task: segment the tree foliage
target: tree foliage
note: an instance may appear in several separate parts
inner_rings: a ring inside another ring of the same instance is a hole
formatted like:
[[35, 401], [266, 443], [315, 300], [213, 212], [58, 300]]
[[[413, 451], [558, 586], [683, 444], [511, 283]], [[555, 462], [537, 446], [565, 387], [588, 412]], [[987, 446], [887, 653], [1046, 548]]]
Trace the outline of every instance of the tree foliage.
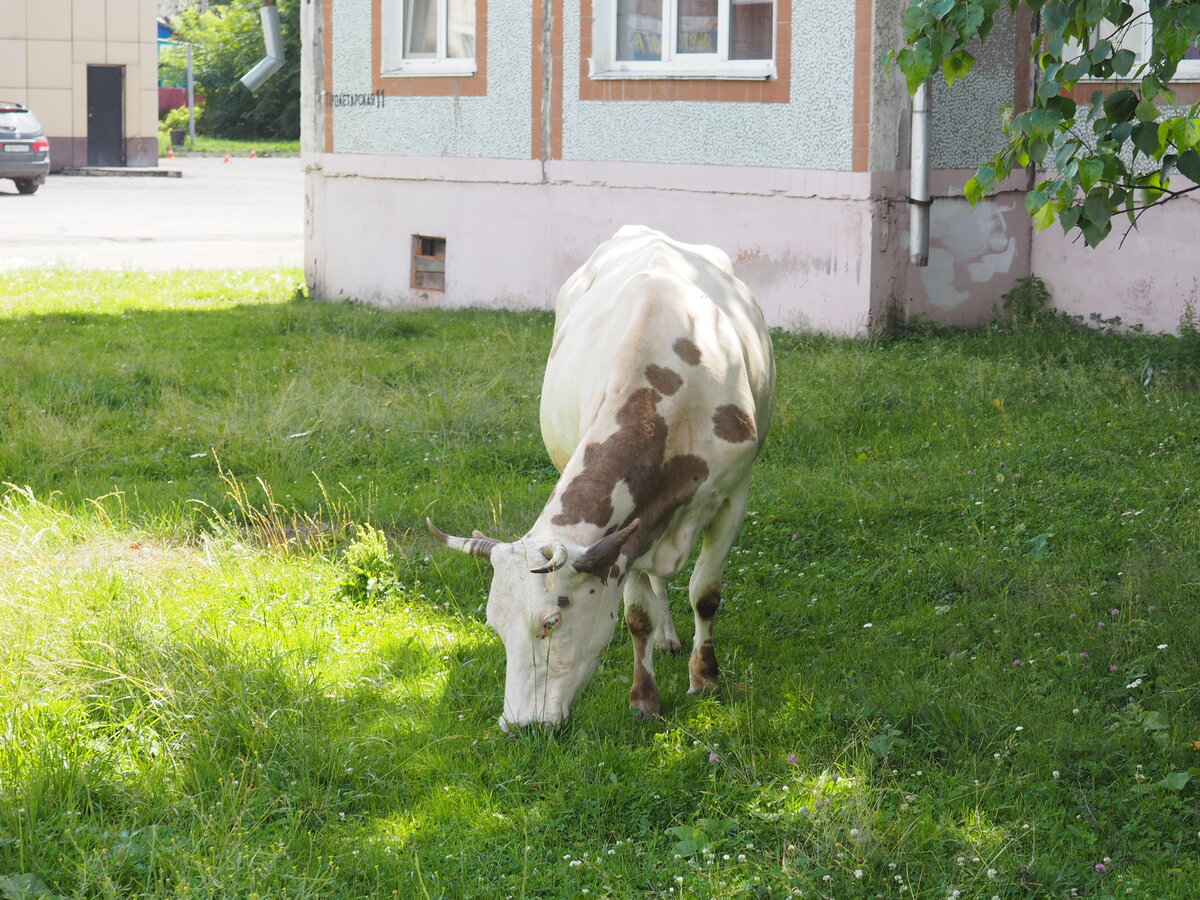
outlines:
[[[240, 78], [265, 56], [259, 0], [231, 0], [223, 5], [210, 5], [208, 12], [201, 13], [195, 4], [189, 5], [173, 23], [177, 41], [193, 43], [193, 68], [196, 91], [204, 97], [203, 133], [231, 138], [298, 139], [300, 128], [300, 0], [278, 0], [285, 57], [284, 66], [253, 94], [240, 83]], [[160, 55], [160, 74], [165, 81], [184, 85], [186, 78], [186, 48], [176, 43]]]
[[[972, 204], [997, 187], [1016, 167], [1038, 166], [1045, 176], [1026, 197], [1026, 205], [1039, 231], [1058, 221], [1066, 232], [1078, 230], [1089, 247], [1098, 245], [1111, 231], [1113, 218], [1124, 211], [1132, 228], [1143, 211], [1197, 189], [1200, 178], [1200, 103], [1182, 108], [1171, 86], [1180, 62], [1200, 36], [1200, 0], [1092, 0], [912, 0], [904, 19], [906, 46], [887, 55], [904, 72], [910, 92], [940, 70], [949, 85], [969, 73], [975, 63], [974, 49], [988, 38], [998, 14], [1027, 7], [1040, 24], [1030, 44], [1036, 87], [1030, 108], [1002, 110], [1007, 145], [968, 182], [964, 192]], [[1148, 25], [1151, 35], [1148, 55], [1130, 50], [1134, 29]], [[1089, 78], [1102, 82], [1079, 104], [1067, 94]], [[1194, 184], [1171, 186], [1177, 173]]]

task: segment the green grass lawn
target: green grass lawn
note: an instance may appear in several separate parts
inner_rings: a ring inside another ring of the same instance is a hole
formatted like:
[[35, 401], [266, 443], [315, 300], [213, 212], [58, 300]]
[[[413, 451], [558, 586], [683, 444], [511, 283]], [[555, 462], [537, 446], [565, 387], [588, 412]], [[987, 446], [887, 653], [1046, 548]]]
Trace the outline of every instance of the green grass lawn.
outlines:
[[[194, 145], [190, 147], [185, 146], [184, 151], [177, 148], [176, 152], [191, 152], [204, 155], [220, 155], [227, 151], [235, 155], [246, 155], [253, 146], [258, 156], [295, 155], [300, 152], [300, 140], [253, 140], [231, 139], [198, 134]], [[166, 157], [170, 143], [168, 131], [159, 130], [158, 136], [159, 157]]]
[[[685, 658], [658, 658], [663, 719], [638, 724], [627, 710], [632, 651], [622, 628], [564, 730], [505, 738], [495, 728], [503, 693], [503, 648], [482, 622], [490, 571], [481, 560], [445, 551], [424, 534], [427, 513], [448, 530], [515, 537], [529, 527], [556, 480], [536, 428], [540, 373], [553, 325], [548, 313], [384, 311], [304, 300], [300, 272], [24, 272], [8, 275], [0, 309], [0, 611], [0, 897], [172, 898], [947, 897], [1197, 897], [1200, 875], [1200, 716], [1199, 369], [1196, 338], [1117, 338], [1052, 329], [941, 335], [878, 344], [776, 333], [780, 399], [716, 623], [722, 693], [688, 699]], [[671, 598], [685, 641], [690, 620], [682, 576]]]

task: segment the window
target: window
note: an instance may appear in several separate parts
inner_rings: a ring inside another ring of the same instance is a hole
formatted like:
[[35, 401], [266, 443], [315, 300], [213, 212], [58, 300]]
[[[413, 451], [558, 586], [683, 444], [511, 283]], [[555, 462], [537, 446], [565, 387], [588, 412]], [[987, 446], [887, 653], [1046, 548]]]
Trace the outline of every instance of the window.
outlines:
[[592, 77], [706, 78], [766, 78], [774, 76], [775, 0], [596, 0], [596, 36]]
[[420, 290], [445, 291], [445, 281], [446, 238], [412, 235], [413, 259], [411, 287]]
[[475, 54], [476, 0], [385, 0], [383, 11], [382, 70], [383, 75], [446, 75], [457, 76], [474, 74], [476, 69]]
[[[1112, 41], [1116, 49], [1126, 49], [1132, 51], [1135, 56], [1134, 66], [1129, 74], [1131, 78], [1138, 68], [1149, 60], [1153, 35], [1147, 0], [1132, 0], [1133, 15], [1123, 27], [1117, 28], [1107, 21], [1103, 22], [1095, 39], [1103, 38]], [[1200, 44], [1194, 44], [1184, 55], [1178, 66], [1174, 80], [1200, 80]]]

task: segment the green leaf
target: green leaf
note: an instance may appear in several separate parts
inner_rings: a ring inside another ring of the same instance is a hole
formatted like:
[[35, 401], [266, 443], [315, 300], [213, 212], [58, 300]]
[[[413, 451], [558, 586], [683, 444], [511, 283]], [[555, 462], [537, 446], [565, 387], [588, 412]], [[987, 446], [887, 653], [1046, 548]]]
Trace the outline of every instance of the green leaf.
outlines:
[[1182, 791], [1193, 777], [1188, 772], [1176, 772], [1168, 774], [1156, 784], [1174, 792]]
[[1097, 41], [1093, 46], [1088, 55], [1093, 64], [1099, 63], [1108, 59], [1112, 53], [1112, 44], [1107, 40], [1102, 39]]
[[1124, 76], [1129, 72], [1136, 58], [1132, 50], [1124, 49], [1119, 49], [1113, 56], [1111, 63], [1114, 71], [1117, 75]]
[[1158, 96], [1161, 90], [1161, 83], [1158, 77], [1151, 72], [1143, 78], [1141, 84], [1141, 91], [1144, 99], [1151, 100]]
[[1114, 92], [1106, 97], [1103, 102], [1103, 106], [1106, 118], [1113, 122], [1122, 122], [1130, 120], [1135, 114], [1139, 102], [1133, 91], [1127, 89], [1123, 89]]
[[1169, 724], [1166, 715], [1160, 711], [1146, 711], [1142, 717], [1142, 730], [1147, 733], [1154, 731], [1168, 730]]
[[1029, 112], [1029, 129], [1028, 133], [1035, 137], [1047, 139], [1053, 136], [1058, 124], [1063, 120], [1062, 112], [1055, 108], [1045, 107], [1047, 108], [1035, 108]]
[[1100, 159], [1093, 157], [1083, 159], [1079, 161], [1079, 169], [1080, 185], [1085, 192], [1089, 192], [1099, 180], [1103, 173], [1103, 163]]
[[59, 900], [59, 895], [54, 894], [42, 880], [39, 876], [33, 873], [22, 873], [5, 876], [0, 876], [0, 897], [4, 900], [52, 900]]
[[1159, 140], [1158, 126], [1152, 122], [1140, 122], [1132, 128], [1132, 141], [1135, 147], [1148, 156], [1156, 158], [1161, 154], [1162, 150]]
[[1140, 121], [1147, 122], [1153, 122], [1157, 121], [1159, 114], [1159, 109], [1152, 101], [1144, 99], [1137, 104], [1135, 110], [1135, 114]]
[[1107, 221], [1102, 227], [1089, 222], [1084, 222], [1079, 226], [1084, 238], [1085, 244], [1090, 247], [1095, 247], [1099, 245], [1111, 230], [1111, 226]]
[[1188, 117], [1181, 117], [1170, 124], [1171, 140], [1180, 151], [1186, 151], [1200, 144], [1200, 118]]
[[964, 196], [973, 207], [977, 203], [984, 197], [984, 190], [977, 177], [970, 177], [964, 185]]
[[922, 82], [928, 79], [933, 67], [933, 55], [926, 40], [918, 42], [911, 48], [902, 49], [897, 55], [896, 62], [905, 74], [908, 89], [911, 95]]
[[974, 67], [976, 63], [976, 58], [964, 50], [947, 56], [943, 61], [943, 70], [947, 85], [952, 85], [958, 79], [965, 77]]
[[955, 7], [955, 0], [936, 0], [930, 8], [930, 11], [935, 18], [941, 19]]
[[1083, 217], [1098, 227], [1107, 226], [1111, 217], [1111, 211], [1109, 193], [1106, 188], [1100, 187], [1090, 191], [1087, 196], [1083, 205]]
[[1067, 207], [1059, 216], [1059, 220], [1065, 234], [1070, 232], [1077, 224], [1083, 211], [1081, 206], [1075, 206]]
[[1200, 184], [1200, 154], [1194, 149], [1190, 149], [1180, 155], [1177, 164], [1178, 171], [1185, 177], [1195, 183]]
[[681, 840], [674, 846], [674, 851], [682, 856], [690, 856], [707, 848], [711, 847], [711, 841], [705, 832], [692, 826], [682, 825], [668, 828], [668, 832]]

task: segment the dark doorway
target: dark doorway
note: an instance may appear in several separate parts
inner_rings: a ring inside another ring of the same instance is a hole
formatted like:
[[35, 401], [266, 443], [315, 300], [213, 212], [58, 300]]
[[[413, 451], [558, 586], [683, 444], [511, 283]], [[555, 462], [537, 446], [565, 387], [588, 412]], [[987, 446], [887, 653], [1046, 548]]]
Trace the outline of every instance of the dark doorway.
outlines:
[[125, 155], [123, 125], [124, 113], [124, 67], [89, 65], [87, 72], [87, 110], [88, 122], [87, 165], [92, 166], [125, 166]]

